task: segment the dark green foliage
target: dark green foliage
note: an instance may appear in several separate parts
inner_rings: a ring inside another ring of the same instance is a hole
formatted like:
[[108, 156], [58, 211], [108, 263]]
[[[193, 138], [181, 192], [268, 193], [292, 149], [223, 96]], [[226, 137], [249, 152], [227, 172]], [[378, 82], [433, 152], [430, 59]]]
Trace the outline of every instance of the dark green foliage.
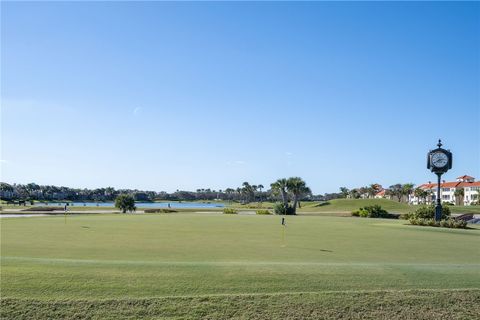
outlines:
[[264, 210], [257, 210], [256, 213], [258, 215], [269, 215], [272, 213], [268, 210], [262, 209]]
[[[418, 219], [434, 219], [435, 217], [435, 207], [434, 205], [430, 205], [428, 206], [422, 206], [416, 209], [413, 213], [409, 214], [408, 218], [411, 219], [411, 218]], [[451, 213], [449, 207], [447, 206], [443, 206], [442, 209], [442, 213], [441, 220], [444, 220], [449, 218]]]
[[467, 222], [463, 220], [446, 219], [439, 221], [435, 221], [434, 219], [412, 218], [410, 219], [409, 220], [410, 224], [414, 225], [423, 226], [440, 227], [447, 228], [466, 229], [467, 227]]
[[223, 211], [224, 214], [236, 214], [238, 213], [236, 209], [232, 208], [224, 208]]
[[295, 209], [290, 206], [285, 207], [283, 203], [278, 203], [274, 205], [274, 213], [277, 215], [295, 215]]
[[170, 213], [177, 212], [176, 210], [163, 208], [159, 209], [158, 208], [156, 209], [144, 209], [144, 213]]
[[58, 206], [52, 207], [54, 206], [34, 206], [36, 207], [32, 207], [21, 210], [22, 211], [29, 211], [27, 212], [34, 211], [62, 211], [65, 209], [62, 207]]
[[367, 206], [363, 207], [358, 210], [352, 212], [352, 216], [371, 218], [383, 218], [394, 219], [398, 219], [398, 215], [391, 214], [389, 213], [380, 206], [378, 205], [373, 205], [371, 206]]
[[134, 212], [136, 209], [135, 202], [134, 198], [130, 195], [126, 194], [120, 194], [115, 200], [115, 207], [119, 208], [123, 213], [130, 212]]

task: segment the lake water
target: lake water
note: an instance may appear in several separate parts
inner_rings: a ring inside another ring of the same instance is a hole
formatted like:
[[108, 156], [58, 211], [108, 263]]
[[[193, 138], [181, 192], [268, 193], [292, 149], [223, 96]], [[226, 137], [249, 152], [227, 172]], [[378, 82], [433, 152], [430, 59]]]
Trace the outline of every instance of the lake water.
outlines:
[[[136, 202], [135, 204], [137, 208], [168, 208], [169, 203], [171, 208], [191, 208], [195, 209], [208, 208], [223, 208], [224, 204], [220, 203], [186, 202]], [[73, 202], [69, 202], [70, 205], [76, 206], [105, 207], [114, 207], [114, 202]], [[64, 206], [65, 202], [63, 203], [47, 203], [47, 206]], [[34, 205], [42, 206], [46, 204], [38, 202]]]

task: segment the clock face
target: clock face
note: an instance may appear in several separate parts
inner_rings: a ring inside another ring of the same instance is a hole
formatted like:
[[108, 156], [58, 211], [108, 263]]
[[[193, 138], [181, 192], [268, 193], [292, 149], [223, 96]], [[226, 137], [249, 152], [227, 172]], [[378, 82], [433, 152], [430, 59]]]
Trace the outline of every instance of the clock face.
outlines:
[[437, 152], [433, 154], [431, 158], [432, 165], [438, 168], [442, 168], [443, 167], [448, 163], [448, 159], [447, 155], [441, 152]]

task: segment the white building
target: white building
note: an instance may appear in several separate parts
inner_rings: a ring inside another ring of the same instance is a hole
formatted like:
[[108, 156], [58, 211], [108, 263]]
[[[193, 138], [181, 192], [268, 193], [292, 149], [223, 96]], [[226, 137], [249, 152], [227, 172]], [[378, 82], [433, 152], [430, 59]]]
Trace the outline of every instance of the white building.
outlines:
[[[448, 202], [459, 205], [470, 205], [478, 203], [480, 196], [480, 182], [475, 182], [475, 178], [467, 175], [459, 177], [453, 182], [447, 182], [443, 181], [440, 186], [440, 195], [443, 202]], [[437, 184], [435, 183], [430, 182], [421, 185], [417, 188], [427, 191], [428, 195], [423, 198], [419, 198], [412, 194], [409, 198], [409, 202], [412, 204], [420, 204], [425, 203], [427, 204], [434, 203], [437, 197]], [[455, 191], [463, 188], [463, 197], [459, 198], [455, 195]]]

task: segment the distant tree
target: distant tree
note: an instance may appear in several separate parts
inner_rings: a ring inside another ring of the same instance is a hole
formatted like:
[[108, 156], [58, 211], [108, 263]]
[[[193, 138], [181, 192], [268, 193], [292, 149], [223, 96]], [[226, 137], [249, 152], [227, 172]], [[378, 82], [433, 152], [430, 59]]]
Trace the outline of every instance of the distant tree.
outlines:
[[347, 198], [347, 197], [349, 194], [349, 189], [345, 187], [340, 187], [340, 191], [342, 195], [342, 198]]
[[309, 194], [311, 194], [311, 190], [307, 187], [305, 181], [304, 181], [299, 177], [292, 177], [287, 180], [287, 191], [291, 193], [293, 200], [293, 214], [297, 214], [296, 213], [297, 204], [300, 208], [300, 204], [299, 199], [303, 196]]
[[1, 182], [0, 185], [0, 191], [11, 192], [15, 191], [14, 190], [14, 187], [7, 183]]
[[391, 186], [390, 186], [388, 190], [387, 189], [387, 194], [393, 197], [396, 197], [399, 203], [400, 202], [403, 196], [403, 186], [400, 184], [396, 184]]
[[369, 197], [369, 188], [367, 187], [362, 187], [358, 188], [358, 190], [359, 193], [361, 198], [365, 198], [365, 196]]
[[260, 183], [257, 187], [260, 193], [260, 202], [264, 201], [263, 200], [262, 193], [263, 188], [264, 190], [264, 186], [261, 184]]
[[424, 200], [421, 202], [424, 204], [426, 203], [426, 199], [428, 195], [428, 192], [425, 190], [421, 188], [416, 188], [414, 191], [414, 196], [418, 198], [420, 204], [420, 199]]
[[407, 183], [402, 186], [402, 195], [405, 196], [406, 202], [408, 202], [409, 197], [412, 193], [414, 189], [414, 184], [410, 183]]
[[376, 193], [375, 189], [370, 186], [369, 186], [365, 188], [366, 190], [366, 192], [368, 196], [368, 198], [374, 198], [374, 197]]
[[241, 190], [241, 193], [244, 194], [246, 203], [247, 202], [250, 202], [254, 200], [254, 196], [255, 190], [254, 186], [251, 185], [247, 182], [243, 182]]
[[454, 193], [456, 206], [457, 205], [463, 205], [464, 203], [464, 188], [462, 187], [458, 188], [457, 187]]
[[271, 188], [274, 195], [280, 195], [284, 206], [286, 210], [288, 207], [288, 197], [287, 188], [288, 182], [287, 184], [287, 179], [283, 178], [282, 178], [271, 184]]
[[355, 199], [356, 199], [360, 198], [360, 194], [358, 190], [356, 189], [351, 189], [349, 193], [350, 198]]
[[121, 194], [116, 197], [115, 202], [115, 207], [119, 208], [123, 213], [129, 212], [133, 212], [136, 210], [135, 201], [133, 197], [131, 195], [127, 194]]
[[235, 190], [231, 188], [226, 188], [225, 190], [225, 194], [226, 194], [228, 199], [231, 200], [233, 199], [233, 196], [235, 192]]

